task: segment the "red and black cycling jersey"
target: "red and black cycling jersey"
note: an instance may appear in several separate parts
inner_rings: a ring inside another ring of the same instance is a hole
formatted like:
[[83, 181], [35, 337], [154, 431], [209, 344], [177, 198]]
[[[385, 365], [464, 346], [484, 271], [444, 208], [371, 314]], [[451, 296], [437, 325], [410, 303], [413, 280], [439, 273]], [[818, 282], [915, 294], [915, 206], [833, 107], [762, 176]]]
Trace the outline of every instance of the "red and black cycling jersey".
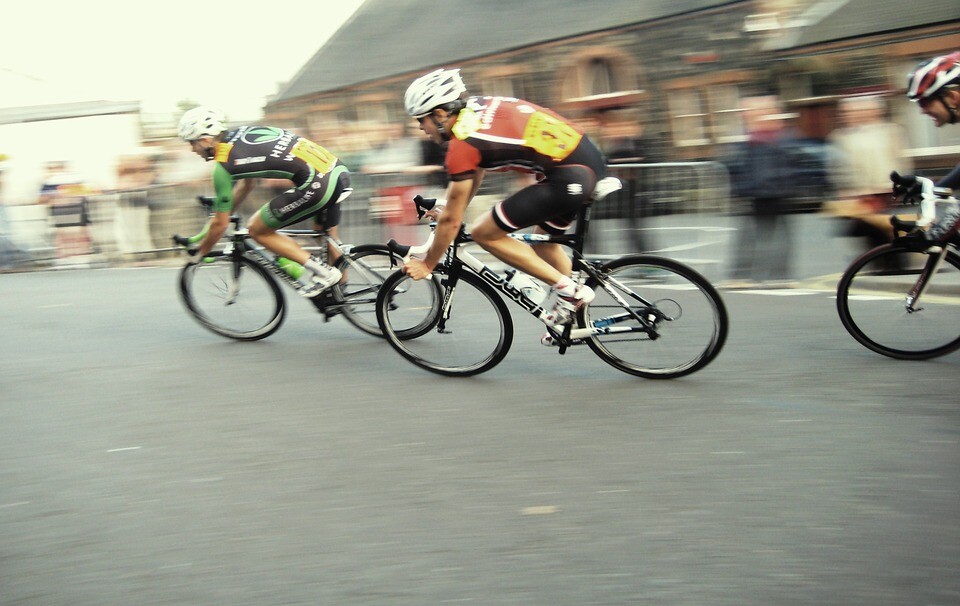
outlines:
[[451, 180], [458, 181], [473, 178], [478, 168], [494, 170], [517, 170], [525, 172], [548, 174], [555, 167], [561, 165], [577, 148], [584, 136], [583, 130], [550, 110], [520, 99], [505, 97], [470, 97], [450, 128], [451, 136], [446, 152], [445, 165]]

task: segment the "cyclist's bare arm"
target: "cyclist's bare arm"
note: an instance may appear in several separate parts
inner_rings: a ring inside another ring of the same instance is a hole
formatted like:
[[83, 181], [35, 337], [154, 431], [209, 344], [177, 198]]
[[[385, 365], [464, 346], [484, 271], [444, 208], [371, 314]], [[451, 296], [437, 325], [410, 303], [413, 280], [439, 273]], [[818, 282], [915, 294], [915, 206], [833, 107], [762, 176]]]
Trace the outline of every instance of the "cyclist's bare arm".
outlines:
[[423, 260], [417, 259], [410, 259], [405, 265], [404, 269], [406, 273], [416, 280], [428, 277], [458, 233], [462, 224], [465, 210], [476, 190], [474, 185], [476, 178], [462, 181], [451, 181], [447, 187], [446, 196], [447, 203], [440, 215], [435, 233], [434, 240]]

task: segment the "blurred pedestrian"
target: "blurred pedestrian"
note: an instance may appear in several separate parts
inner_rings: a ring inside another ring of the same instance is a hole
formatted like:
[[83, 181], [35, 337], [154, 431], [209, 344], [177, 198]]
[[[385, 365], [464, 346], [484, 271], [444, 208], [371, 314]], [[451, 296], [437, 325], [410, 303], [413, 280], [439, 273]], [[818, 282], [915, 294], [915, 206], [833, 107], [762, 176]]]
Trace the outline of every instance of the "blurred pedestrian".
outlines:
[[88, 228], [89, 222], [87, 195], [94, 193], [81, 176], [70, 170], [67, 161], [58, 161], [47, 162], [46, 171], [39, 193], [39, 202], [48, 206], [52, 225], [54, 230], [54, 251], [58, 260], [65, 260], [92, 252]]
[[755, 286], [759, 283], [769, 287], [781, 287], [790, 285], [793, 236], [789, 216], [791, 199], [801, 193], [803, 180], [802, 167], [807, 165], [799, 146], [785, 128], [783, 115], [778, 97], [772, 95], [744, 98], [741, 107], [747, 138], [727, 152], [723, 160], [729, 170], [732, 195], [744, 201], [746, 205], [741, 228], [737, 232], [732, 265], [728, 281], [719, 283], [721, 287], [735, 288]]
[[868, 249], [890, 241], [893, 235], [890, 220], [894, 203], [889, 176], [892, 169], [904, 174], [913, 173], [912, 161], [904, 154], [906, 135], [902, 128], [886, 119], [883, 99], [878, 96], [845, 97], [840, 103], [842, 127], [835, 130], [828, 136], [828, 143], [834, 152], [831, 179], [839, 198], [825, 205], [825, 209], [829, 214], [847, 219], [846, 235], [866, 238]]

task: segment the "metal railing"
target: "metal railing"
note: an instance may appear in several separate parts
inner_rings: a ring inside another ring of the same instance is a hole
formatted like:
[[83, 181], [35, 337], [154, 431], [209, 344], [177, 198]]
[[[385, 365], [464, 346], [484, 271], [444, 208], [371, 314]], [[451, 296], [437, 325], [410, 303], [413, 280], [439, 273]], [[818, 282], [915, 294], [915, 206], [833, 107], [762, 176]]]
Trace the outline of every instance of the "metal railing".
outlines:
[[[0, 207], [0, 268], [26, 269], [47, 267], [64, 261], [58, 246], [58, 230], [74, 230], [87, 242], [85, 260], [92, 263], [111, 265], [178, 258], [179, 252], [170, 245], [170, 234], [197, 233], [208, 219], [195, 196], [211, 193], [208, 183], [162, 185], [87, 196], [84, 201], [86, 218], [83, 226], [57, 227], [51, 208], [39, 205]], [[607, 230], [616, 236], [591, 239], [596, 242], [603, 241], [602, 252], [625, 252], [646, 250], [642, 236], [645, 224], [657, 216], [729, 212], [730, 208], [729, 183], [726, 168], [716, 162], [609, 165], [609, 174], [621, 178], [625, 188], [594, 207], [592, 232]], [[341, 237], [351, 243], [385, 242], [391, 238], [413, 241], [421, 239], [425, 226], [417, 225], [410, 200], [415, 193], [443, 195], [443, 178], [436, 173], [401, 172], [374, 174], [352, 173], [354, 194], [342, 204]], [[523, 185], [513, 173], [490, 173], [468, 212], [468, 220]], [[257, 188], [237, 211], [247, 219], [275, 193], [267, 188]]]

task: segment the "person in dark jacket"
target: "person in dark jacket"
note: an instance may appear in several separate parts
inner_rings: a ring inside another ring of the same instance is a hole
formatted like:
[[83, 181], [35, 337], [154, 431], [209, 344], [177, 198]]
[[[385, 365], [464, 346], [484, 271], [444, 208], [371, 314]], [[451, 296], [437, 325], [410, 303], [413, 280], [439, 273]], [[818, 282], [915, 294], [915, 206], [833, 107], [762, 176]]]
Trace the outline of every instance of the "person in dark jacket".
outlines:
[[779, 100], [774, 96], [744, 98], [742, 107], [747, 136], [747, 140], [734, 146], [725, 163], [729, 171], [732, 195], [746, 203], [743, 226], [737, 231], [733, 262], [730, 272], [730, 280], [720, 285], [727, 288], [748, 287], [761, 283], [765, 286], [788, 286], [792, 249], [792, 232], [788, 217], [790, 200], [797, 195], [803, 179], [799, 147], [786, 130]]

